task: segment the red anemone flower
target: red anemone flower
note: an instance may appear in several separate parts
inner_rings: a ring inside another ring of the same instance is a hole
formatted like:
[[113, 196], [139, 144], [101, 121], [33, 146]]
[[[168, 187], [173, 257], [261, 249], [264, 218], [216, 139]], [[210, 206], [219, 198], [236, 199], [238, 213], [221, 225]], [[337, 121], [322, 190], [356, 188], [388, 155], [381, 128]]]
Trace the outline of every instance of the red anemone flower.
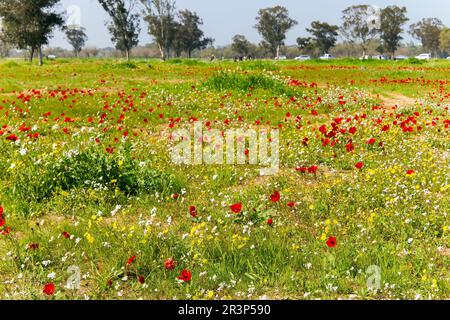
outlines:
[[318, 167], [316, 166], [312, 166], [308, 168], [308, 172], [312, 174], [316, 174], [318, 170]]
[[359, 162], [354, 166], [358, 169], [362, 169], [364, 166], [363, 162]]
[[135, 261], [137, 257], [135, 255], [131, 257], [128, 259], [128, 260], [127, 264], [130, 265]]
[[49, 283], [45, 285], [43, 289], [43, 293], [46, 295], [50, 296], [54, 295], [55, 291], [55, 285], [53, 283]]
[[166, 270], [173, 270], [175, 267], [175, 262], [173, 258], [169, 258], [165, 260], [164, 265]]
[[197, 210], [195, 206], [190, 206], [189, 209], [190, 215], [194, 218], [198, 217], [197, 216]]
[[69, 239], [70, 238], [70, 234], [67, 232], [63, 232], [62, 235], [65, 239]]
[[239, 214], [242, 210], [242, 203], [238, 203], [236, 204], [235, 204], [231, 206], [230, 207], [230, 208], [234, 213]]
[[334, 237], [331, 236], [327, 241], [326, 243], [329, 248], [333, 248], [337, 246], [337, 239], [338, 238]]
[[184, 282], [190, 282], [192, 277], [192, 275], [190, 271], [185, 269], [183, 271], [182, 269], [180, 276], [179, 275], [178, 279]]
[[274, 195], [273, 193], [270, 197], [270, 201], [276, 203], [280, 201], [281, 197], [281, 196], [280, 192], [276, 191], [275, 190]]

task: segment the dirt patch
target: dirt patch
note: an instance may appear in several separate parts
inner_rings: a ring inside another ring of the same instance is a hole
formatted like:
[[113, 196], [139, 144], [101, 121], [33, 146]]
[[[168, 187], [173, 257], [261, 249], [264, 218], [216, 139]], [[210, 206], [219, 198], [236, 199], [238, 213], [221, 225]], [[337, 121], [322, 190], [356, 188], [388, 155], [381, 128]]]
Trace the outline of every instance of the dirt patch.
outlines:
[[413, 106], [417, 104], [417, 100], [413, 98], [409, 97], [396, 93], [388, 93], [388, 94], [380, 96], [379, 98], [381, 101], [384, 107], [394, 110], [399, 110], [404, 109], [408, 107]]

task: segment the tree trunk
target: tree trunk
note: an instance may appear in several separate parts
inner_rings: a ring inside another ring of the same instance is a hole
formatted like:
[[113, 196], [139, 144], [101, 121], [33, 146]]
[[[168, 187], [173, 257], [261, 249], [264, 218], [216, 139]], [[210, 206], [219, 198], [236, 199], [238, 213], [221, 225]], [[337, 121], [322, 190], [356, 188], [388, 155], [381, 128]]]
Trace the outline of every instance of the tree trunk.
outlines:
[[130, 61], [130, 51], [128, 48], [126, 51], [126, 57], [127, 61]]
[[29, 62], [32, 63], [35, 51], [35, 49], [33, 46], [30, 50], [30, 53]]
[[158, 45], [159, 50], [160, 52], [161, 58], [164, 62], [166, 59], [166, 52], [164, 48], [160, 45]]
[[192, 55], [192, 51], [190, 48], [188, 51], [188, 57], [190, 60]]
[[280, 54], [280, 45], [278, 45], [276, 51], [276, 60], [279, 60]]
[[38, 51], [39, 62], [39, 66], [42, 66], [43, 64], [43, 59], [42, 48], [43, 47], [39, 46]]

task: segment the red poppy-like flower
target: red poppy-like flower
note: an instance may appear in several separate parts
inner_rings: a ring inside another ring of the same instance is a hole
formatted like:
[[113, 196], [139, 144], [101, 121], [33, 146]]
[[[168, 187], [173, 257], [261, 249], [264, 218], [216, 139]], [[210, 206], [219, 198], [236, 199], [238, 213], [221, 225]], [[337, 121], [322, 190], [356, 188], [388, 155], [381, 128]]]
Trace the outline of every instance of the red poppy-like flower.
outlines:
[[314, 166], [312, 166], [308, 168], [308, 172], [312, 174], [316, 174], [318, 170], [318, 167], [313, 165]]
[[44, 286], [43, 291], [44, 294], [49, 296], [54, 295], [55, 291], [55, 285], [53, 283], [49, 283]]
[[329, 248], [333, 248], [337, 246], [337, 239], [338, 238], [334, 237], [331, 236], [327, 241], [326, 243]]
[[308, 170], [308, 168], [306, 167], [297, 167], [296, 170], [297, 172], [306, 173]]
[[14, 134], [9, 135], [6, 139], [6, 140], [10, 141], [14, 141], [14, 142], [19, 140], [18, 136]]
[[362, 169], [364, 166], [363, 162], [359, 162], [357, 163], [356, 163], [355, 167], [358, 169]]
[[130, 265], [135, 261], [137, 257], [135, 255], [131, 257], [128, 259], [128, 260], [127, 264]]
[[374, 145], [376, 141], [376, 139], [374, 138], [372, 138], [368, 140], [367, 143], [369, 145]]
[[296, 203], [294, 202], [288, 202], [287, 205], [288, 207], [293, 208], [295, 207]]
[[2, 235], [7, 235], [11, 232], [11, 228], [7, 226], [5, 226], [1, 232]]
[[176, 200], [179, 198], [179, 194], [175, 193], [177, 194], [173, 194], [172, 197], [175, 201]]
[[6, 221], [2, 215], [0, 215], [0, 227], [3, 227], [5, 225]]
[[281, 197], [281, 196], [280, 192], [276, 191], [270, 196], [270, 201], [276, 203], [280, 201]]
[[351, 152], [354, 151], [354, 147], [352, 142], [348, 142], [350, 143], [346, 144], [346, 150], [347, 152]]
[[173, 270], [175, 267], [175, 262], [173, 258], [169, 258], [165, 260], [164, 265], [166, 270]]
[[271, 226], [272, 226], [274, 222], [272, 218], [269, 218], [267, 222], [268, 225]]
[[184, 269], [183, 271], [182, 269], [180, 276], [179, 275], [178, 279], [184, 282], [190, 282], [192, 277], [192, 275], [190, 271], [186, 269]]
[[145, 277], [141, 276], [138, 277], [138, 282], [142, 284], [146, 283], [145, 282]]
[[242, 203], [238, 203], [236, 204], [235, 204], [231, 206], [230, 205], [230, 209], [233, 210], [231, 211], [237, 214], [239, 214], [242, 210]]
[[62, 235], [65, 239], [69, 239], [70, 238], [70, 234], [67, 232], [63, 232]]
[[198, 217], [197, 216], [197, 210], [195, 206], [190, 206], [189, 209], [190, 215], [194, 218]]
[[31, 250], [35, 250], [39, 249], [39, 244], [37, 243], [32, 243], [28, 244], [28, 249]]
[[0, 206], [0, 216], [3, 215], [4, 210], [3, 207]]
[[406, 174], [409, 175], [411, 175], [415, 173], [415, 171], [413, 170], [408, 170]]
[[351, 134], [355, 134], [357, 132], [357, 128], [355, 127], [351, 127], [349, 130], [349, 131]]

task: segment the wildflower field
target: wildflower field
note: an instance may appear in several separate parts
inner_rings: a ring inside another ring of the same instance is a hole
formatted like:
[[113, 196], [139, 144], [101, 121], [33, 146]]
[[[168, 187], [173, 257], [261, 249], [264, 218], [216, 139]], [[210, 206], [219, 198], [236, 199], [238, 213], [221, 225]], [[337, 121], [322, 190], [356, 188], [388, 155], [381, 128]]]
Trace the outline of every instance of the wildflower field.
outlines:
[[[18, 60], [0, 61], [0, 299], [437, 299], [450, 299], [449, 271], [450, 151], [450, 61], [402, 62], [339, 60], [329, 62], [253, 61], [244, 62], [183, 60], [119, 62], [112, 60], [57, 60], [40, 67]], [[275, 174], [262, 176], [258, 165], [179, 165], [171, 160], [174, 130], [192, 130], [194, 123], [201, 123], [204, 130], [278, 128], [280, 167]]]

